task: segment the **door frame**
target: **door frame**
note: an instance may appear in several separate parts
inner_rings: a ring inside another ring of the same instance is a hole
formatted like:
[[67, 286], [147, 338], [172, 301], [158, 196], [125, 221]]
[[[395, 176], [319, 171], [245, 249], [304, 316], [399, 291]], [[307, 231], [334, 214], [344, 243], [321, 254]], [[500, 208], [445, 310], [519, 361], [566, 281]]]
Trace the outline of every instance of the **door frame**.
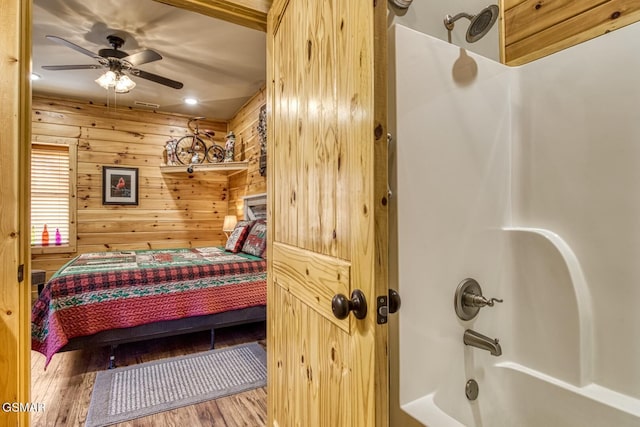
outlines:
[[[2, 268], [0, 272], [0, 341], [4, 344], [0, 348], [0, 366], [10, 373], [5, 381], [0, 381], [0, 401], [10, 403], [29, 403], [31, 394], [31, 343], [30, 335], [31, 291], [31, 255], [29, 225], [30, 221], [30, 172], [32, 89], [30, 80], [31, 60], [32, 0], [7, 0], [0, 3], [0, 21], [3, 31], [0, 41], [0, 92], [4, 101], [0, 106], [0, 119], [4, 125], [0, 129], [0, 140], [4, 141], [0, 148], [0, 194], [3, 199], [3, 211], [0, 220], [0, 257]], [[154, 0], [156, 1], [266, 32], [266, 17], [272, 0], [210, 0], [204, 4], [201, 0]], [[2, 425], [13, 425], [28, 426], [30, 422], [29, 412], [6, 412], [2, 411]]]
[[[3, 344], [0, 350], [0, 365], [11, 374], [0, 385], [0, 400], [4, 403], [28, 403], [30, 394], [30, 235], [28, 230], [30, 202], [28, 195], [30, 183], [30, 144], [20, 143], [30, 140], [31, 122], [31, 89], [30, 80], [31, 58], [31, 1], [5, 0], [0, 5], [0, 20], [4, 31], [0, 43], [2, 56], [0, 60], [0, 91], [3, 101], [0, 107], [0, 119], [4, 125], [0, 128], [0, 165], [2, 180], [0, 187], [3, 209], [0, 225], [0, 256], [2, 263], [0, 274], [0, 318], [2, 325], [0, 332], [0, 340]], [[2, 417], [8, 421], [7, 425], [29, 425], [29, 412], [3, 412]]]
[[[30, 149], [31, 129], [31, 58], [32, 0], [8, 0], [2, 2], [0, 20], [3, 24], [3, 39], [0, 44], [4, 58], [0, 62], [0, 70], [5, 77], [0, 83], [0, 89], [8, 102], [0, 108], [0, 119], [7, 124], [0, 129], [0, 137], [5, 142], [0, 149], [0, 164], [5, 163], [14, 167], [3, 167], [1, 189], [4, 197], [8, 194], [11, 201], [7, 206], [3, 200], [3, 215], [0, 226], [3, 232], [0, 238], [0, 252], [3, 268], [0, 290], [0, 317], [4, 326], [0, 331], [0, 337], [7, 337], [7, 344], [0, 351], [0, 363], [16, 374], [0, 385], [0, 396], [3, 402], [29, 402], [31, 381], [30, 318], [31, 281], [29, 224], [30, 220]], [[267, 15], [273, 0], [210, 0], [205, 3], [200, 0], [154, 0], [159, 2], [263, 31], [267, 30]], [[379, 203], [374, 203], [375, 225], [376, 233], [384, 232], [384, 242], [377, 241], [375, 275], [386, 283], [388, 254], [386, 242], [388, 197], [386, 193], [375, 195]], [[386, 164], [387, 149], [386, 142], [386, 89], [377, 94], [375, 113], [376, 127], [373, 131], [376, 139], [375, 164]], [[375, 78], [376, 84], [386, 85], [386, 56], [382, 60], [376, 61]], [[386, 54], [386, 30], [376, 36], [376, 54], [380, 58]], [[14, 419], [9, 424], [29, 426], [29, 412], [8, 414]], [[374, 188], [387, 188], [387, 174], [385, 166], [375, 177]], [[379, 394], [380, 406], [387, 414], [388, 396], [388, 382], [377, 386], [387, 390], [387, 394]], [[386, 29], [386, 15], [378, 12], [375, 25]], [[23, 265], [23, 279], [19, 281], [16, 272]], [[386, 337], [380, 345], [388, 346]]]

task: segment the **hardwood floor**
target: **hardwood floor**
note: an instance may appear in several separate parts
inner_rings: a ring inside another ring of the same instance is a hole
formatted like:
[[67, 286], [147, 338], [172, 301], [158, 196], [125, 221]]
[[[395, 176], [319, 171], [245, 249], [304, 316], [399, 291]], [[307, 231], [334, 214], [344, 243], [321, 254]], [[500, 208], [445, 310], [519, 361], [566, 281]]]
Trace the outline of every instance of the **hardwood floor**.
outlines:
[[[84, 426], [96, 374], [100, 370], [106, 369], [109, 351], [106, 347], [92, 350], [83, 350], [60, 353], [54, 356], [46, 371], [44, 371], [44, 356], [36, 352], [32, 352], [32, 379], [31, 402], [45, 404], [45, 412], [32, 414], [31, 426], [38, 427]], [[203, 426], [232, 427], [239, 426], [256, 427], [265, 425], [267, 413], [266, 398], [266, 388], [260, 388], [238, 394], [114, 425], [120, 427], [192, 427]], [[210, 345], [210, 332], [203, 332], [181, 336], [121, 345], [116, 350], [116, 366], [125, 366], [159, 359], [208, 350]], [[254, 324], [244, 325], [216, 330], [216, 349], [251, 341], [260, 341], [264, 346], [265, 330], [265, 322]]]

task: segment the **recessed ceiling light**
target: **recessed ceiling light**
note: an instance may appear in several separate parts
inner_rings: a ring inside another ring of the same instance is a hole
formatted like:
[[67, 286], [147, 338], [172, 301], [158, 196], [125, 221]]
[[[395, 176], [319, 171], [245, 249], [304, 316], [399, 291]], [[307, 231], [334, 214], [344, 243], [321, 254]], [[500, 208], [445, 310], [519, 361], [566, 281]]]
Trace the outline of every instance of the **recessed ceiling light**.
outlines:
[[186, 104], [191, 105], [196, 105], [198, 102], [198, 100], [194, 98], [185, 98], [184, 101]]
[[41, 79], [41, 76], [35, 73], [31, 73], [31, 80], [33, 81]]

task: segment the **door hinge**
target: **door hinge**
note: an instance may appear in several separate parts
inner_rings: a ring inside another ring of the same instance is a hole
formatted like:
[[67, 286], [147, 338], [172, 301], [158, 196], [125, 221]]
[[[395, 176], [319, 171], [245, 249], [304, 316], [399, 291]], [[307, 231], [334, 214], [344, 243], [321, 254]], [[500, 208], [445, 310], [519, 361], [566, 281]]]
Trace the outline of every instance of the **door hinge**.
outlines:
[[17, 278], [19, 283], [24, 281], [24, 264], [22, 264], [18, 266]]

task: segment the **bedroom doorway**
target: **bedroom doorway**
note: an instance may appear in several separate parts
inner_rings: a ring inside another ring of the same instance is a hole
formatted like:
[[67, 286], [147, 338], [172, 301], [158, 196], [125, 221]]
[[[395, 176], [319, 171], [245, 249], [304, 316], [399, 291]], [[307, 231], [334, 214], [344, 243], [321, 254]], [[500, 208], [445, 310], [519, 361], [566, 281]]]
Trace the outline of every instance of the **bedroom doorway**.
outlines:
[[[231, 17], [232, 14], [229, 14], [224, 11], [225, 10], [221, 10], [219, 11], [222, 17], [226, 17], [229, 18], [235, 22], [238, 21], [245, 21], [245, 19], [240, 17], [236, 16]], [[225, 343], [225, 340], [230, 343], [236, 342], [234, 341], [237, 339], [232, 336], [228, 336], [227, 338], [219, 336], [217, 338], [220, 340], [222, 340], [221, 343]], [[247, 336], [257, 336], [255, 330], [251, 330], [251, 328], [246, 332]], [[252, 22], [257, 20], [256, 16], [261, 15], [258, 13], [254, 14], [257, 15], [246, 19], [247, 22], [252, 20]], [[22, 369], [22, 373], [26, 372], [28, 376], [29, 370], [25, 367], [28, 365], [24, 364], [25, 368], [24, 369], [20, 368], [18, 370]], [[23, 116], [28, 122], [28, 118], [32, 115], [29, 113], [25, 114], [23, 114]], [[91, 366], [91, 364], [95, 361], [84, 361], [85, 365], [87, 366]], [[161, 350], [164, 351], [168, 351], [167, 355], [168, 354], [171, 354], [172, 350], [175, 354], [175, 347], [174, 350], [164, 349]], [[24, 310], [23, 308], [22, 313], [26, 313], [27, 317], [30, 311], [28, 309]], [[260, 401], [260, 397], [254, 397], [250, 399], [252, 399], [256, 401]], [[208, 15], [209, 14], [213, 15], [215, 11], [205, 11]], [[25, 242], [25, 246], [23, 247], [28, 247], [28, 242]], [[184, 2], [174, 2], [177, 3], [182, 3], [182, 6], [184, 6]], [[202, 10], [198, 10], [196, 11], [201, 13], [204, 11]], [[30, 33], [29, 29], [27, 27], [26, 32]], [[3, 207], [3, 216], [5, 211], [4, 206]], [[25, 260], [29, 258], [28, 254], [25, 258]], [[77, 361], [81, 364], [83, 362], [80, 360]], [[197, 7], [194, 5], [190, 5], [194, 8]], [[28, 298], [24, 298], [24, 301], [27, 301]], [[27, 351], [27, 355], [30, 353], [28, 349]], [[28, 388], [23, 388], [23, 390], [28, 390]], [[173, 2], [163, 2], [166, 3], [175, 3]], [[248, 24], [254, 26], [257, 24]], [[28, 194], [28, 192], [26, 193], [22, 192], [22, 194]], [[22, 384], [26, 384], [25, 380]], [[74, 363], [72, 363], [72, 365], [77, 365]], [[29, 234], [28, 232], [25, 234]], [[27, 274], [28, 276], [28, 272], [26, 272]], [[28, 3], [31, 4], [31, 2]], [[25, 27], [26, 29], [26, 24]], [[26, 137], [25, 140], [27, 139]], [[27, 229], [28, 231], [28, 226]]]
[[[25, 334], [24, 328], [19, 325], [13, 329], [17, 332], [22, 330], [21, 341], [16, 343], [16, 347], [19, 351], [8, 350], [14, 355], [22, 351], [21, 357], [14, 357], [15, 363], [10, 364], [10, 366], [15, 366], [19, 377], [22, 376], [22, 380], [16, 379], [15, 383], [9, 384], [7, 390], [11, 390], [6, 394], [17, 396], [28, 396], [29, 387], [28, 380], [24, 380], [24, 375], [28, 375], [29, 369], [24, 363], [26, 359], [25, 354], [28, 354], [28, 334]], [[14, 123], [16, 129], [21, 129], [24, 135], [28, 135], [28, 117], [30, 117], [29, 100], [25, 99], [23, 94], [22, 102], [18, 105], [9, 107], [10, 109], [9, 113], [2, 114], [2, 117], [7, 119], [7, 123]], [[162, 1], [165, 3], [171, 4], [180, 7], [194, 8], [198, 7], [208, 9], [204, 12], [208, 12], [211, 14], [218, 13], [222, 10], [224, 13], [224, 6], [235, 3], [230, 1], [216, 2], [216, 5], [223, 4], [223, 6], [211, 6], [210, 4], [203, 6], [201, 2], [181, 1], [175, 1]], [[15, 178], [3, 170], [3, 178], [6, 174], [9, 184], [17, 186], [20, 182], [25, 180], [24, 172], [28, 170], [26, 160], [28, 157], [25, 153], [24, 148], [21, 156], [14, 156], [21, 158], [19, 163], [23, 168], [23, 175], [20, 177], [19, 173], [16, 173]], [[21, 25], [16, 25], [15, 28], [15, 33], [19, 35], [17, 44], [21, 41], [29, 40], [30, 28], [30, 23], [23, 20]], [[29, 83], [19, 76], [19, 72], [11, 75], [14, 80], [11, 82], [18, 88], [29, 88]], [[28, 255], [28, 250], [23, 249], [28, 246], [28, 239], [25, 225], [26, 221], [22, 221], [22, 246], [18, 249], [22, 249], [24, 254]], [[24, 202], [24, 196], [21, 200], [22, 205], [18, 204], [14, 206], [15, 217], [25, 219], [26, 217], [25, 210], [20, 208], [28, 205]], [[378, 208], [376, 203], [371, 203], [370, 205], [364, 206], [359, 206], [365, 213], [369, 213]], [[15, 16], [20, 16], [19, 11], [22, 3], [17, 0], [12, 0], [12, 5], [16, 10]], [[29, 62], [24, 60], [29, 59], [29, 53], [25, 53], [27, 49], [25, 49], [20, 55], [16, 52], [16, 56], [21, 57], [25, 63]], [[23, 306], [22, 310], [15, 308], [22, 318], [22, 319], [26, 319], [27, 310]], [[21, 301], [22, 304], [25, 304], [27, 291], [23, 289], [22, 293], [22, 297], [15, 299]], [[385, 399], [385, 395], [376, 393], [376, 398], [382, 403]], [[378, 127], [377, 132], [379, 136], [384, 137], [384, 127]], [[15, 155], [19, 151], [20, 147], [14, 146], [9, 154]], [[10, 260], [7, 256], [7, 265], [12, 266], [16, 265], [15, 258]], [[9, 140], [19, 140], [15, 134], [9, 134]], [[360, 270], [357, 274], [367, 274], [371, 273], [370, 271]], [[364, 116], [367, 116], [371, 111], [367, 110], [368, 106], [364, 110]], [[23, 326], [28, 324], [28, 320], [23, 320], [21, 324]], [[15, 98], [20, 100], [20, 94], [16, 92]], [[264, 4], [264, 2], [256, 0], [255, 4]], [[370, 130], [362, 135], [370, 135], [371, 129]], [[14, 279], [12, 279], [7, 281], [7, 283], [13, 283]], [[27, 3], [27, 7], [32, 2], [23, 2]], [[14, 27], [8, 26], [9, 31]], [[25, 71], [27, 67], [26, 64], [23, 66]], [[248, 20], [255, 21], [255, 17]], [[368, 248], [375, 247], [375, 244], [374, 244]], [[6, 359], [5, 354], [1, 358]], [[28, 191], [21, 194], [28, 194]], [[358, 325], [353, 328], [358, 329]], [[17, 392], [13, 393], [14, 388]], [[202, 8], [199, 12], [203, 12]], [[20, 22], [19, 18], [16, 22]], [[376, 224], [376, 226], [380, 226], [380, 224]], [[382, 226], [382, 230], [386, 227]], [[13, 272], [16, 269], [12, 269]], [[16, 50], [20, 49], [12, 49]]]

